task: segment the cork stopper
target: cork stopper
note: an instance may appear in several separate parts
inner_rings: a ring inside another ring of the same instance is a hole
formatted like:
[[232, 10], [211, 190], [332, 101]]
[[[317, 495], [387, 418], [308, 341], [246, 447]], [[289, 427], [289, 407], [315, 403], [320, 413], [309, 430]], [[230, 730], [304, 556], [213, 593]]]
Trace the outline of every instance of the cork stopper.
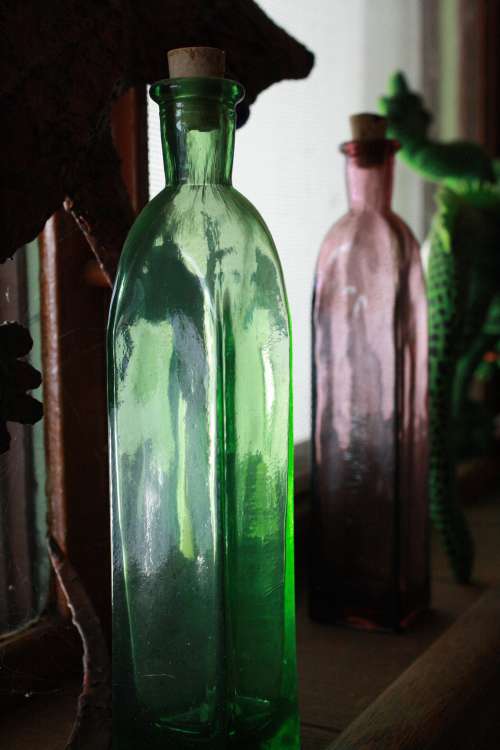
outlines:
[[206, 47], [186, 47], [170, 50], [168, 53], [169, 74], [171, 78], [194, 77], [224, 77], [225, 71], [225, 51], [216, 48]]
[[350, 123], [352, 139], [358, 141], [380, 141], [386, 139], [387, 121], [385, 117], [376, 114], [368, 113], [361, 113], [350, 116]]

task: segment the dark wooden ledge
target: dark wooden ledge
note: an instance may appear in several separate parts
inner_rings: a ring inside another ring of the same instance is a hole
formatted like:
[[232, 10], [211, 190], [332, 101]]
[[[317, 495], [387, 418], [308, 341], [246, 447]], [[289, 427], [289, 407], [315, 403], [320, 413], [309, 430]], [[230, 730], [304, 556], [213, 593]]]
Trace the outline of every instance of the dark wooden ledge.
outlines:
[[331, 744], [329, 750], [445, 750], [451, 748], [458, 750], [481, 747], [500, 747], [500, 711], [498, 706], [500, 694], [500, 587], [487, 592], [418, 659]]
[[[362, 632], [324, 626], [311, 622], [307, 615], [307, 599], [304, 551], [300, 543], [305, 518], [298, 518], [298, 653], [302, 731], [302, 750], [460, 750], [492, 750], [500, 747], [500, 712], [497, 707], [500, 697], [500, 568], [500, 499], [497, 495], [487, 500], [468, 505], [467, 514], [477, 545], [477, 558], [473, 583], [468, 586], [460, 586], [453, 581], [448, 564], [437, 538], [432, 538], [432, 610], [403, 635]], [[307, 505], [298, 503], [299, 512], [305, 516]]]
[[[318, 625], [307, 618], [304, 552], [301, 543], [305, 535], [307, 502], [298, 503], [297, 533], [298, 617], [298, 653], [302, 726], [302, 750], [493, 750], [500, 747], [500, 735], [498, 703], [500, 695], [500, 532], [500, 500], [468, 506], [467, 513], [477, 544], [476, 578], [471, 586], [459, 586], [453, 582], [446, 560], [437, 541], [433, 539], [433, 610], [404, 635], [367, 633]], [[69, 674], [56, 690], [50, 689], [27, 698], [25, 706], [14, 713], [2, 717], [0, 724], [0, 747], [13, 750], [63, 750], [73, 724], [80, 683]], [[59, 666], [57, 657], [53, 659], [55, 672]]]

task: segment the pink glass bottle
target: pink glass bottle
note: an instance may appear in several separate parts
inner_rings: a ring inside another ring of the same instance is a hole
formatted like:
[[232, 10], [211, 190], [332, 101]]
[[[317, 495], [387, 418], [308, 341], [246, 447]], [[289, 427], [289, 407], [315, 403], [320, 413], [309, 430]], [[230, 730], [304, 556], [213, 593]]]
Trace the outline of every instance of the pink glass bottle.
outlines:
[[401, 629], [428, 605], [429, 595], [427, 497], [427, 332], [425, 288], [418, 245], [407, 225], [391, 210], [394, 157], [398, 144], [385, 138], [385, 120], [375, 115], [358, 115], [351, 118], [354, 139], [340, 147], [346, 156], [349, 211], [329, 231], [321, 248], [316, 271], [312, 318], [313, 338], [313, 502], [311, 540], [312, 559], [310, 605], [311, 617], [324, 622], [341, 623], [368, 629]]

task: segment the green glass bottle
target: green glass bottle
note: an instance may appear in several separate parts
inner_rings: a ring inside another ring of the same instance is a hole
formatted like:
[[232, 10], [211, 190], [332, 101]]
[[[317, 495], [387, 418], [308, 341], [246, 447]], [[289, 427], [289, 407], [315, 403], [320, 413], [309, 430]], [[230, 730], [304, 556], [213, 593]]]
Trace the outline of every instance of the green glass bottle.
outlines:
[[270, 233], [254, 207], [231, 184], [236, 105], [244, 94], [240, 84], [218, 77], [176, 77], [156, 83], [150, 93], [160, 108], [166, 188], [145, 207], [129, 234], [120, 263], [108, 326], [108, 365], [113, 547], [113, 750], [183, 748], [265, 750], [299, 747], [296, 677], [293, 548], [293, 489], [290, 321], [280, 262]]

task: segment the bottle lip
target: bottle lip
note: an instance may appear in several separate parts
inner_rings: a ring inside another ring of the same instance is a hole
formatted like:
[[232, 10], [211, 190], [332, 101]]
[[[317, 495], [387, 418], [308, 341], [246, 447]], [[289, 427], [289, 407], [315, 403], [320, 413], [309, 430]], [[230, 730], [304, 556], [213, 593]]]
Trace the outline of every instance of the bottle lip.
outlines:
[[356, 157], [361, 156], [375, 159], [380, 158], [384, 158], [397, 152], [401, 147], [399, 142], [394, 139], [381, 139], [379, 140], [353, 140], [342, 143], [339, 148], [342, 153], [348, 156]]
[[234, 80], [218, 77], [180, 77], [160, 80], [151, 86], [149, 94], [152, 99], [159, 104], [171, 101], [202, 100], [212, 100], [232, 106], [236, 106], [245, 97], [245, 90], [242, 84]]

